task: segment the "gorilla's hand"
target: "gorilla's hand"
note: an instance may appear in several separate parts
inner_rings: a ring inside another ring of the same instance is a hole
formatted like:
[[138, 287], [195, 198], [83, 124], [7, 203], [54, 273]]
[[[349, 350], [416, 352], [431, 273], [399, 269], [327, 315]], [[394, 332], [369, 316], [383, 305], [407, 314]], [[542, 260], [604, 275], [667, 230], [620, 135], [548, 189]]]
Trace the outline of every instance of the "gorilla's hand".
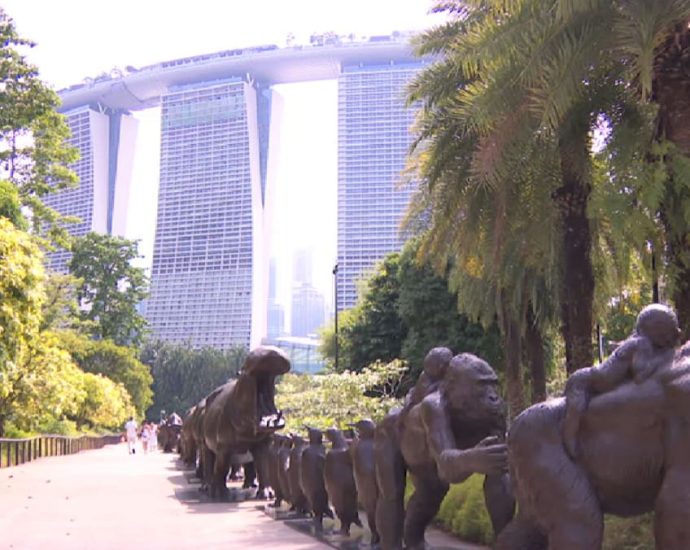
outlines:
[[474, 473], [489, 475], [501, 474], [507, 470], [507, 446], [499, 441], [498, 437], [492, 436], [484, 439], [473, 448], [465, 450], [456, 449], [443, 451], [440, 456], [438, 467], [440, 477], [449, 483], [459, 483]]

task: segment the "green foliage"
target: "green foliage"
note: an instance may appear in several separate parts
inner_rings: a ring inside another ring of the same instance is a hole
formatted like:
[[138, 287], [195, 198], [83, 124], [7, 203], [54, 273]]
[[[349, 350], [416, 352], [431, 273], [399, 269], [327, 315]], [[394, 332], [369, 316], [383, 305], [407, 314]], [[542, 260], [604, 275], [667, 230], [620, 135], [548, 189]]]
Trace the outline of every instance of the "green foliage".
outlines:
[[655, 550], [653, 530], [653, 514], [646, 514], [646, 515], [630, 518], [620, 518], [606, 515], [605, 522], [604, 538], [602, 550]]
[[446, 279], [437, 275], [429, 264], [419, 264], [417, 258], [419, 243], [411, 240], [404, 248], [400, 258], [398, 277], [399, 287], [399, 295], [397, 310], [407, 333], [402, 346], [401, 356], [410, 366], [409, 379], [413, 381], [417, 379], [421, 369], [423, 360], [428, 351], [434, 347], [441, 346], [448, 347], [457, 353], [468, 352], [480, 356], [493, 365], [500, 365], [502, 359], [499, 333], [494, 323], [488, 329], [484, 329], [480, 324], [471, 322], [467, 316], [458, 312], [458, 297], [448, 290], [448, 283]]
[[397, 390], [405, 371], [405, 365], [399, 361], [393, 361], [387, 364], [375, 363], [357, 373], [347, 371], [340, 373], [333, 373], [312, 375], [288, 374], [283, 376], [277, 386], [276, 406], [286, 414], [286, 430], [302, 433], [305, 425], [318, 427], [323, 429], [334, 426], [345, 429], [351, 423], [363, 418], [370, 418], [378, 422], [394, 406], [400, 403], [395, 397]]
[[24, 429], [36, 431], [42, 426], [55, 420], [73, 417], [79, 405], [86, 397], [83, 381], [83, 373], [73, 362], [69, 354], [60, 347], [59, 339], [55, 334], [43, 332], [32, 347], [31, 356], [21, 382], [23, 390], [23, 398], [17, 405], [12, 416], [15, 425]]
[[80, 318], [76, 296], [79, 280], [68, 274], [48, 271], [45, 282], [46, 298], [43, 305], [41, 330], [60, 330], [73, 329], [78, 332], [88, 332], [93, 323], [84, 322]]
[[17, 229], [5, 218], [0, 218], [0, 436], [5, 421], [20, 404], [27, 399], [30, 392], [27, 376], [30, 370], [38, 369], [38, 365], [32, 365], [30, 360], [38, 340], [42, 304], [44, 299], [43, 284], [44, 275], [40, 251], [29, 235]]
[[109, 340], [93, 340], [72, 331], [65, 331], [60, 333], [61, 345], [69, 352], [76, 363], [84, 372], [103, 375], [115, 383], [120, 384], [125, 388], [138, 415], [142, 416], [152, 402], [152, 394], [151, 385], [153, 380], [148, 366], [137, 360], [135, 349], [120, 346]]
[[483, 488], [484, 476], [474, 475], [461, 484], [451, 485], [450, 489], [443, 501], [437, 515], [436, 520], [444, 530], [450, 531], [464, 541], [485, 544], [491, 544], [494, 536], [489, 515], [485, 505]]
[[26, 219], [21, 212], [21, 206], [19, 194], [17, 189], [12, 183], [5, 180], [0, 180], [0, 217], [6, 218], [19, 229], [26, 231], [29, 228]]
[[33, 230], [39, 234], [47, 233], [52, 240], [64, 244], [69, 240], [63, 223], [67, 220], [42, 202], [41, 197], [56, 191], [76, 184], [76, 175], [67, 167], [77, 159], [76, 149], [66, 146], [65, 141], [69, 135], [69, 130], [62, 116], [55, 111], [59, 103], [58, 95], [39, 79], [37, 69], [28, 63], [20, 51], [34, 45], [17, 35], [12, 19], [0, 8], [0, 80], [3, 84], [0, 90], [0, 160], [9, 180], [18, 190], [22, 206], [28, 209]]
[[63, 245], [68, 242], [65, 224], [69, 220], [44, 204], [41, 197], [76, 184], [76, 176], [67, 166], [77, 159], [76, 150], [64, 144], [70, 133], [62, 117], [55, 110], [59, 103], [58, 96], [39, 79], [35, 68], [27, 63], [20, 50], [32, 46], [30, 42], [19, 37], [10, 19], [0, 7], [0, 162], [5, 180], [0, 181], [0, 437], [8, 425], [16, 434], [43, 431], [63, 433], [74, 431], [80, 408], [100, 390], [105, 396], [89, 414], [80, 417], [92, 426], [114, 426], [121, 423], [121, 409], [129, 407], [129, 397], [123, 388], [107, 389], [114, 383], [109, 380], [93, 382], [75, 363], [65, 347], [62, 333], [59, 338], [50, 329], [70, 327], [69, 294], [62, 290], [70, 284], [56, 276], [47, 284], [38, 243], [48, 245], [49, 241], [27, 234], [26, 212], [34, 233]]
[[[433, 347], [446, 346], [457, 352], [475, 353], [495, 365], [501, 360], [498, 332], [495, 326], [487, 330], [458, 312], [457, 296], [448, 290], [446, 279], [436, 274], [429, 264], [420, 264], [417, 259], [419, 241], [413, 240], [407, 243], [402, 253], [389, 254], [366, 283], [359, 303], [353, 309], [342, 312], [339, 333], [339, 371], [359, 371], [364, 367], [377, 361], [388, 361], [399, 357], [409, 365], [408, 375], [399, 390], [404, 392], [412, 385], [420, 373], [424, 356]], [[334, 334], [330, 328], [323, 331], [321, 352], [332, 364], [334, 356]]]
[[77, 298], [81, 307], [81, 319], [92, 323], [91, 333], [95, 338], [111, 340], [119, 345], [140, 345], [143, 339], [146, 322], [136, 309], [137, 305], [148, 295], [147, 282], [143, 268], [134, 267], [131, 262], [138, 257], [137, 242], [114, 236], [91, 233], [74, 241], [72, 248], [73, 255], [69, 264], [70, 273], [80, 281], [77, 288]]
[[142, 361], [150, 366], [153, 382], [154, 401], [145, 415], [152, 420], [158, 420], [163, 409], [168, 414], [175, 412], [182, 415], [214, 389], [237, 375], [243, 364], [247, 355], [246, 347], [238, 346], [224, 351], [208, 347], [196, 349], [186, 346], [158, 342], [146, 344], [141, 357]]
[[396, 305], [399, 297], [399, 285], [397, 277], [399, 266], [399, 254], [389, 254], [383, 261], [368, 280], [360, 302], [349, 312], [341, 316], [342, 321], [339, 331], [339, 370], [342, 372], [346, 370], [359, 371], [368, 365], [378, 361], [388, 362], [401, 357], [402, 344], [406, 334], [406, 329], [397, 311]]
[[125, 421], [134, 414], [134, 409], [127, 391], [122, 385], [101, 374], [83, 373], [83, 381], [86, 398], [81, 402], [77, 412], [74, 417], [78, 425], [88, 424], [92, 427], [100, 427], [115, 430], [121, 428]]

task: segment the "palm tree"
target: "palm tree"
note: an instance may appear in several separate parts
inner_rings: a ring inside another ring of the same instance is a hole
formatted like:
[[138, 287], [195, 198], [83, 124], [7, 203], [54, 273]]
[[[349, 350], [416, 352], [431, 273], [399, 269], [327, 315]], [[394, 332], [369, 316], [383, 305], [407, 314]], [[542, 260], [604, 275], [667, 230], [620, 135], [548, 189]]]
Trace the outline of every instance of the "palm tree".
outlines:
[[[558, 296], [554, 290], [558, 280], [558, 246], [549, 195], [543, 188], [555, 189], [558, 179], [558, 159], [553, 139], [527, 141], [531, 147], [503, 151], [497, 159], [491, 157], [495, 148], [488, 144], [472, 118], [459, 114], [464, 107], [459, 89], [476, 84], [454, 54], [456, 42], [476, 19], [471, 17], [467, 20], [456, 19], [444, 26], [426, 33], [421, 39], [420, 52], [442, 54], [442, 59], [421, 74], [410, 88], [410, 103], [421, 103], [417, 140], [413, 147], [413, 175], [422, 182], [408, 214], [407, 225], [422, 234], [420, 258], [433, 262], [440, 273], [451, 265], [449, 277], [451, 289], [458, 293], [460, 310], [488, 325], [497, 320], [503, 339], [508, 398], [511, 414], [517, 414], [524, 406], [525, 400], [521, 368], [527, 334], [535, 366], [532, 387], [533, 399], [543, 399], [545, 394], [543, 356], [540, 352], [543, 329], [553, 322]], [[528, 132], [530, 126], [516, 124], [513, 133]]]
[[[548, 172], [550, 176], [540, 181], [525, 180], [537, 186], [539, 198], [550, 197], [550, 203], [536, 220], [556, 214], [561, 256], [556, 263], [559, 274], [553, 302], [560, 304], [561, 329], [566, 348], [567, 371], [592, 364], [592, 306], [594, 294], [594, 276], [591, 258], [592, 239], [587, 211], [592, 187], [591, 178], [590, 131], [594, 123], [595, 103], [602, 100], [600, 87], [570, 82], [577, 89], [563, 110], [557, 96], [550, 95], [542, 69], [535, 68], [532, 58], [538, 54], [542, 63], [553, 66], [567, 40], [542, 36], [543, 29], [548, 28], [554, 16], [520, 2], [509, 12], [505, 2], [450, 2], [438, 6], [456, 16], [450, 24], [423, 35], [419, 53], [441, 53], [444, 60], [425, 72], [412, 90], [411, 99], [425, 102], [417, 147], [425, 147], [431, 137], [435, 141], [430, 169], [421, 175], [430, 181], [442, 177], [444, 164], [457, 163], [458, 151], [466, 151], [461, 172], [456, 169], [455, 178], [466, 178], [477, 186], [493, 190], [517, 185], [515, 177], [527, 162], [540, 164], [535, 173]], [[551, 52], [543, 46], [538, 52], [533, 44], [541, 45], [546, 40], [551, 41]], [[453, 124], [444, 123], [443, 118], [454, 118]]]
[[[629, 147], [647, 167], [639, 165], [635, 176], [642, 200], [636, 202], [662, 230], [661, 241], [654, 250], [665, 250], [665, 260], [656, 264], [664, 274], [686, 338], [690, 336], [690, 219], [690, 49], [690, 0], [532, 0], [512, 3], [492, 2], [488, 4], [508, 6], [501, 23], [475, 43], [476, 50], [492, 52], [510, 49], [527, 69], [523, 72], [540, 74], [536, 87], [529, 77], [525, 80], [537, 93], [530, 94], [537, 100], [538, 109], [552, 125], [581, 102], [584, 93], [600, 81], [609, 92], [614, 91], [614, 101], [593, 106], [592, 114], [604, 115], [611, 126], [612, 135], [630, 125], [630, 119], [642, 115], [634, 140], [613, 141], [608, 145]], [[631, 153], [609, 148], [610, 159], [630, 158]], [[504, 35], [497, 45], [490, 44], [497, 31]], [[547, 14], [533, 19], [531, 26], [525, 20], [536, 12]], [[524, 28], [532, 29], [522, 34], [526, 39], [514, 38]], [[636, 100], [639, 112], [635, 114], [630, 100]], [[618, 163], [618, 171], [631, 171]], [[644, 124], [645, 113], [652, 123]]]

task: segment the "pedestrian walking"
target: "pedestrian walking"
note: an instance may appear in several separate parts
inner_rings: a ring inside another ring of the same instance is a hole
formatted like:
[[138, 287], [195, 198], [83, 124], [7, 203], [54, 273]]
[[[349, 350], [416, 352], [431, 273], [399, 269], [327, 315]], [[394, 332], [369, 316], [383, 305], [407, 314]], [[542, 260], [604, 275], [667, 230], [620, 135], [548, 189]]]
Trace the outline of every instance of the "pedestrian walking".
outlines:
[[131, 416], [125, 425], [125, 426], [128, 449], [129, 454], [135, 454], [136, 450], [137, 434], [137, 422]]

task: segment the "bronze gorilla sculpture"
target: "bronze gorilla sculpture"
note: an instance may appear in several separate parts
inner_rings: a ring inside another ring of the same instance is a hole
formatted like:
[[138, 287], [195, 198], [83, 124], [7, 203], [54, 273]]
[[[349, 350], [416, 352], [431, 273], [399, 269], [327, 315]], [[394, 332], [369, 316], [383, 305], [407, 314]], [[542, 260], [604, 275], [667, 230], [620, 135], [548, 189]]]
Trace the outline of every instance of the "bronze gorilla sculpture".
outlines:
[[253, 457], [259, 485], [257, 496], [267, 498], [269, 483], [269, 466], [268, 447], [271, 435], [286, 425], [281, 412], [276, 410], [274, 401], [276, 377], [290, 371], [290, 362], [286, 354], [278, 348], [263, 345], [251, 351], [248, 355], [238, 377], [215, 390], [206, 399], [202, 425], [204, 476], [208, 482], [211, 498], [228, 498], [226, 479], [234, 455], [250, 452]]
[[518, 515], [499, 537], [496, 548], [500, 550], [596, 550], [601, 548], [603, 533], [603, 515], [633, 516], [654, 510], [656, 548], [664, 550], [685, 550], [690, 548], [690, 343], [686, 343], [668, 363], [661, 365], [644, 381], [627, 380], [609, 391], [592, 396], [581, 418], [577, 434], [577, 455], [572, 458], [565, 445], [563, 427], [566, 414], [566, 400], [561, 398], [534, 405], [518, 416], [510, 430], [508, 441], [510, 468], [518, 502]]
[[[502, 441], [505, 434], [505, 406], [498, 393], [498, 380], [493, 370], [486, 362], [471, 354], [453, 355], [447, 348], [435, 348], [426, 356], [423, 373], [417, 385], [410, 393], [402, 410], [391, 412], [377, 427], [375, 437], [376, 476], [379, 493], [376, 514], [376, 523], [384, 550], [400, 550], [404, 539], [406, 549], [417, 550], [425, 548], [424, 533], [427, 526], [435, 516], [450, 484], [462, 482], [474, 473], [486, 474], [484, 488], [486, 502], [495, 532], [499, 533], [513, 516], [514, 506], [508, 483], [506, 448]], [[415, 490], [405, 510], [403, 503], [406, 469], [411, 477]]]

